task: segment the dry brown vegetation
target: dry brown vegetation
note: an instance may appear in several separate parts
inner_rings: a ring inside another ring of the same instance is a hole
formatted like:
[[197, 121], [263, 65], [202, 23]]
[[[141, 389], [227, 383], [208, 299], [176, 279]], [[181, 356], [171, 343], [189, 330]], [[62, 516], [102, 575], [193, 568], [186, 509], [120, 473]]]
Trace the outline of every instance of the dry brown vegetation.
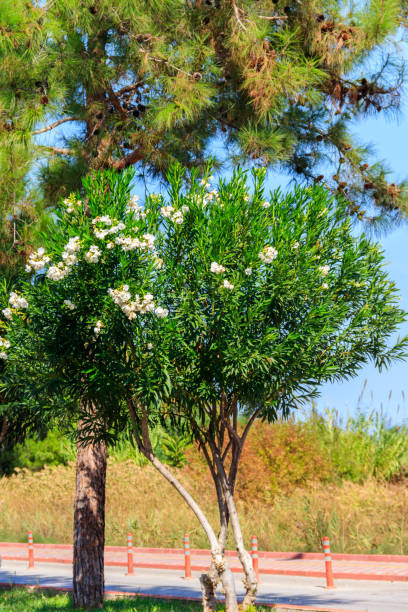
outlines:
[[[319, 550], [322, 535], [330, 535], [333, 550], [351, 552], [408, 553], [408, 490], [404, 484], [394, 484], [369, 480], [362, 484], [347, 482], [337, 484], [308, 479], [300, 468], [295, 471], [303, 485], [284, 489], [276, 485], [276, 477], [261, 471], [262, 465], [253, 460], [250, 444], [242, 470], [238, 505], [242, 520], [243, 531], [248, 545], [253, 533], [258, 535], [260, 548], [264, 550]], [[138, 467], [131, 461], [119, 463], [111, 461], [108, 468], [106, 534], [107, 544], [125, 544], [126, 533], [131, 528], [136, 546], [181, 546], [184, 531], [190, 532], [193, 547], [206, 547], [207, 543], [194, 516], [168, 484], [150, 466]], [[34, 473], [24, 470], [11, 477], [1, 479], [0, 522], [0, 540], [25, 541], [28, 529], [33, 529], [36, 542], [72, 542], [72, 514], [74, 487], [74, 464], [44, 469]], [[180, 471], [181, 477], [215, 521], [215, 501], [202, 465], [197, 461]], [[316, 455], [315, 466], [325, 468]], [[254, 493], [265, 490], [266, 494], [256, 497]]]

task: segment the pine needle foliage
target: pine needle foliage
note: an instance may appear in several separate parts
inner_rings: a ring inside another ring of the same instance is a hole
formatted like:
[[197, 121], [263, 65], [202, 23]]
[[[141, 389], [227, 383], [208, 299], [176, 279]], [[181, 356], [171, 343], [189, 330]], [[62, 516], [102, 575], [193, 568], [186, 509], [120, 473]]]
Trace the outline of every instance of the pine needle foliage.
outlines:
[[55, 0], [50, 1], [2, 0], [0, 12], [0, 173], [8, 188], [0, 190], [3, 207], [23, 197], [26, 172], [38, 162], [41, 186], [50, 203], [80, 187], [80, 178], [91, 169], [121, 169], [137, 163], [141, 172], [163, 176], [175, 158], [188, 166], [203, 164], [212, 138], [222, 138], [234, 160], [253, 160], [288, 171], [294, 178], [312, 183], [321, 181], [348, 200], [351, 211], [361, 218], [397, 217], [407, 206], [407, 183], [389, 183], [387, 168], [372, 158], [368, 149], [352, 139], [352, 122], [371, 113], [395, 113], [399, 107], [405, 68], [394, 44], [406, 19], [406, 2], [395, 0], [369, 0], [364, 3], [350, 4], [328, 0], [171, 0], [136, 3], [125, 0]]

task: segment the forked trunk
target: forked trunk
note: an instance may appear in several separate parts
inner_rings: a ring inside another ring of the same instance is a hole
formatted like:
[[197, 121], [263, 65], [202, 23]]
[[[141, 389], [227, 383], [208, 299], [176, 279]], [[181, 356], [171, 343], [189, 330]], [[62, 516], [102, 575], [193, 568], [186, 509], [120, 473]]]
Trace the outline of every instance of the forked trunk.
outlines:
[[[103, 608], [104, 604], [104, 538], [105, 516], [106, 448], [106, 443], [84, 445], [78, 445], [77, 450], [76, 475], [76, 486], [74, 508], [73, 567], [73, 592], [74, 608]], [[81, 424], [77, 427], [80, 431]]]

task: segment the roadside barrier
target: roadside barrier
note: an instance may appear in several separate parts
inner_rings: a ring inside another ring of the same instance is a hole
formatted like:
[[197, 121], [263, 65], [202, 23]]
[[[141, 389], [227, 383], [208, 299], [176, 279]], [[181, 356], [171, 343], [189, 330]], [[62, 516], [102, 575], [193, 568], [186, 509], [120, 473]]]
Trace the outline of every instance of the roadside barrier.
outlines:
[[34, 567], [34, 557], [33, 540], [33, 536], [32, 531], [28, 531], [28, 567], [29, 569]]
[[133, 575], [134, 573], [133, 551], [132, 534], [128, 532], [127, 539], [127, 560], [128, 570], [127, 575]]
[[258, 546], [258, 540], [257, 536], [252, 536], [251, 541], [251, 552], [253, 568], [255, 573], [258, 584], [260, 582], [259, 573], [259, 567]]
[[185, 534], [184, 537], [184, 546], [185, 568], [185, 574], [184, 578], [189, 580], [192, 576], [191, 575], [191, 564], [190, 543], [189, 534]]
[[325, 560], [326, 582], [326, 588], [329, 589], [335, 588], [334, 586], [333, 573], [331, 555], [329, 538], [324, 536], [323, 541], [324, 554]]

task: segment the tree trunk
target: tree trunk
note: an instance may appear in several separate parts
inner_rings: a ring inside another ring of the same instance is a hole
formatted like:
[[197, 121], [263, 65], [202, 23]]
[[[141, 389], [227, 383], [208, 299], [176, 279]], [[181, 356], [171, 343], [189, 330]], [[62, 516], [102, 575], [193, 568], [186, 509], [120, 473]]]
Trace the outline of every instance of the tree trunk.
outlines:
[[[83, 445], [79, 443], [77, 447], [76, 478], [76, 487], [74, 507], [73, 569], [73, 592], [74, 608], [104, 608], [104, 543], [105, 509], [106, 453], [106, 443]], [[81, 424], [77, 427], [80, 431]]]
[[200, 579], [202, 590], [204, 611], [209, 612], [216, 609], [215, 589], [217, 584], [216, 574], [222, 582], [226, 597], [226, 612], [238, 612], [238, 607], [233, 577], [225, 557], [224, 550], [221, 546], [207, 518], [195, 500], [172, 473], [154, 454], [151, 445], [146, 414], [143, 405], [141, 408], [144, 413], [141, 423], [142, 435], [142, 440], [138, 432], [138, 424], [135, 410], [132, 401], [128, 399], [128, 406], [133, 428], [134, 438], [139, 449], [158, 471], [176, 490], [194, 513], [206, 533], [211, 548], [211, 567], [208, 574], [203, 574]]

